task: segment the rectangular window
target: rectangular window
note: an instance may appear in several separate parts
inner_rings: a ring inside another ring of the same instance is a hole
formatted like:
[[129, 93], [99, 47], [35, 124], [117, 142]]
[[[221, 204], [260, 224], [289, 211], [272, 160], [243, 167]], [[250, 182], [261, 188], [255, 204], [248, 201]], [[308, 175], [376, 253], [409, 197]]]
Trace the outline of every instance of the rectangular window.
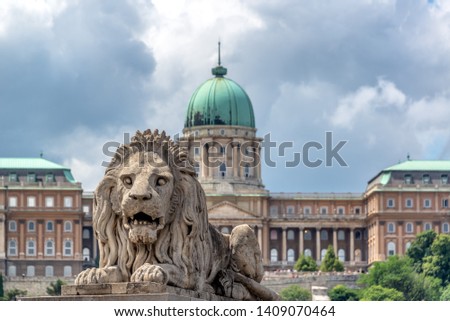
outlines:
[[355, 214], [359, 215], [361, 213], [361, 209], [362, 208], [358, 207], [356, 208], [355, 209]]
[[47, 173], [46, 176], [45, 180], [49, 183], [54, 182], [54, 174], [52, 173]]
[[412, 184], [412, 176], [408, 174], [404, 176], [404, 183], [407, 184]]
[[442, 207], [444, 208], [448, 208], [448, 199], [442, 199]]
[[295, 207], [293, 206], [287, 206], [286, 210], [287, 212], [287, 214], [294, 214], [294, 211]]
[[407, 198], [405, 201], [405, 207], [408, 208], [412, 208], [413, 206], [413, 200], [411, 198]]
[[326, 207], [321, 207], [320, 210], [321, 215], [326, 215], [328, 212], [328, 208]]
[[345, 213], [345, 209], [342, 207], [338, 207], [337, 211], [339, 215], [344, 215]]
[[84, 205], [83, 207], [83, 211], [86, 215], [90, 215], [90, 207], [88, 205]]
[[195, 147], [194, 149], [194, 153], [195, 155], [199, 155], [200, 153], [200, 148], [199, 147]]
[[423, 184], [430, 184], [431, 182], [430, 176], [429, 174], [425, 174], [422, 176], [422, 180]]
[[8, 203], [9, 207], [17, 207], [17, 200], [18, 200], [16, 196], [10, 196], [8, 199]]
[[13, 172], [14, 173], [9, 173], [9, 182], [17, 182], [18, 180], [17, 174]]
[[277, 216], [278, 212], [278, 207], [276, 206], [271, 206], [270, 209], [270, 215], [273, 216]]
[[29, 174], [28, 172], [27, 178], [27, 182], [36, 182], [36, 174], [32, 172], [30, 172]]
[[32, 196], [28, 196], [27, 199], [27, 207], [36, 207], [36, 197]]
[[443, 174], [442, 176], [441, 174], [441, 184], [448, 184], [448, 176], [447, 174]]
[[51, 208], [49, 207], [54, 207], [54, 197], [52, 196], [47, 196], [45, 199], [45, 206]]
[[424, 199], [424, 200], [423, 204], [424, 208], [431, 208], [431, 200], [429, 199]]
[[304, 214], [309, 215], [311, 214], [311, 207], [304, 207]]
[[394, 208], [395, 206], [395, 200], [391, 198], [387, 200], [387, 208]]
[[71, 196], [68, 196], [64, 197], [64, 207], [67, 208], [71, 208], [73, 204], [73, 198]]

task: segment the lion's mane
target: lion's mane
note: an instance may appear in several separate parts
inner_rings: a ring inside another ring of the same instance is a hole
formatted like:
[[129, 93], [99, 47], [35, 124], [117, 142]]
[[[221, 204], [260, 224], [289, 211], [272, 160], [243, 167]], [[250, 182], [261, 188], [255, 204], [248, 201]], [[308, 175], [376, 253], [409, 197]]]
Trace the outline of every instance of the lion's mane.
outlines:
[[[222, 267], [211, 258], [217, 251], [213, 245], [216, 237], [211, 232], [207, 217], [206, 198], [201, 186], [195, 177], [195, 171], [186, 153], [163, 132], [146, 130], [142, 133], [138, 131], [132, 139], [131, 143], [120, 146], [117, 150], [105, 172], [105, 176], [96, 189], [94, 197], [93, 226], [99, 245], [100, 258], [99, 267], [104, 268], [118, 265], [123, 281], [130, 280], [130, 276], [141, 266], [145, 263], [156, 264], [173, 264], [183, 271], [185, 275], [193, 275], [197, 277], [185, 279], [188, 284], [184, 284], [184, 288], [198, 288], [197, 279], [203, 280], [210, 284], [217, 273]], [[169, 166], [174, 177], [174, 186], [164, 228], [158, 232], [157, 240], [152, 244], [135, 244], [129, 240], [127, 231], [121, 221], [122, 217], [120, 207], [116, 206], [122, 190], [117, 186], [118, 176], [122, 167], [126, 165], [131, 155], [146, 152], [157, 153]], [[224, 255], [221, 260], [229, 259]]]

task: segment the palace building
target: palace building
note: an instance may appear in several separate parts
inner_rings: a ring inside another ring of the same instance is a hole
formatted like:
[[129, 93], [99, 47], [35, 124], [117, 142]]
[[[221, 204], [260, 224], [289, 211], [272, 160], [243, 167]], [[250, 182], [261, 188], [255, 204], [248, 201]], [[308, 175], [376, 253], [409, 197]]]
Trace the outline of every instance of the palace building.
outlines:
[[[258, 137], [251, 99], [240, 85], [226, 77], [228, 70], [221, 65], [219, 53], [219, 63], [212, 71], [213, 77], [199, 86], [190, 99], [180, 144], [187, 149], [194, 161], [195, 170], [206, 194], [210, 222], [224, 233], [230, 233], [232, 228], [240, 224], [248, 224], [255, 230], [262, 252], [262, 258], [266, 270], [290, 269], [301, 254], [310, 256], [320, 263], [329, 245], [333, 246], [335, 252], [347, 270], [365, 270], [374, 262], [383, 260], [392, 255], [404, 255], [417, 233], [432, 229], [439, 233], [450, 233], [450, 212], [449, 208], [450, 188], [450, 161], [430, 161], [408, 160], [382, 170], [368, 181], [367, 189], [359, 193], [271, 193], [263, 184], [260, 159], [262, 138]], [[70, 277], [95, 264], [97, 247], [92, 228], [92, 212], [93, 192], [82, 192], [81, 183], [75, 181], [69, 169], [41, 158], [0, 158], [0, 272], [11, 278], [22, 276]]]
[[272, 193], [265, 189], [262, 181], [260, 155], [262, 139], [257, 136], [252, 103], [244, 89], [226, 76], [228, 70], [221, 65], [219, 56], [219, 63], [212, 71], [213, 77], [198, 87], [189, 101], [183, 135], [180, 141], [189, 149], [199, 179], [206, 193], [210, 222], [224, 233], [229, 233], [233, 227], [239, 224], [248, 224], [255, 229], [262, 251], [263, 261], [267, 270], [292, 268], [295, 262], [301, 254], [310, 256], [320, 263], [328, 246], [332, 245], [336, 254], [348, 270], [363, 270], [376, 261], [385, 260], [387, 256], [404, 253], [419, 232], [433, 228], [437, 233], [449, 233], [450, 212], [448, 206], [450, 191], [448, 179], [450, 172], [450, 161], [407, 161], [385, 169], [369, 181], [366, 191], [359, 193]]

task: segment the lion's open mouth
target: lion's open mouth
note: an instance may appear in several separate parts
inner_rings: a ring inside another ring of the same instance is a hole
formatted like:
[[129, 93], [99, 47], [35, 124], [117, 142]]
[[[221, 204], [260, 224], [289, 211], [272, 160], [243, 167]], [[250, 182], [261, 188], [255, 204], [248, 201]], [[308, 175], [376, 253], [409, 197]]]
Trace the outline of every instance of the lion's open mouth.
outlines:
[[159, 229], [163, 228], [164, 224], [164, 220], [163, 217], [158, 217], [154, 218], [151, 216], [143, 212], [140, 212], [128, 218], [128, 223], [131, 227], [144, 225], [151, 228], [155, 229]]

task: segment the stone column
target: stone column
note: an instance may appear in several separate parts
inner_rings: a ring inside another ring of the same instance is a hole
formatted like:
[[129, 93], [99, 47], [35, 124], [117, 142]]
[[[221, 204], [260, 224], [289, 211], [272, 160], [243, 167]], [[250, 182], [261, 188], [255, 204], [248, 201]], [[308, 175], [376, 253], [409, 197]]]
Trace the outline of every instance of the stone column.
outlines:
[[397, 254], [399, 255], [403, 255], [403, 222], [398, 222], [397, 226], [398, 242], [398, 250]]
[[44, 224], [44, 220], [37, 220], [37, 234], [36, 245], [37, 257], [42, 259], [44, 254], [44, 247], [45, 241], [43, 232]]
[[239, 168], [238, 143], [233, 142], [232, 144], [233, 150], [233, 171], [233, 177], [236, 178], [239, 176]]
[[203, 144], [201, 148], [202, 148], [201, 157], [201, 165], [200, 163], [201, 169], [201, 177], [205, 179], [209, 176], [209, 171], [208, 148], [208, 144]]
[[379, 244], [378, 260], [385, 260], [386, 256], [386, 247], [384, 235], [384, 228], [385, 226], [384, 222], [379, 222], [379, 232], [378, 236]]
[[355, 259], [354, 254], [355, 250], [354, 245], [354, 228], [351, 228], [350, 231], [350, 260], [351, 264], [353, 264]]
[[6, 219], [4, 213], [0, 214], [0, 259], [4, 259], [6, 256], [6, 250], [5, 237], [6, 229], [5, 227], [6, 223]]
[[263, 226], [259, 225], [257, 227], [257, 235], [258, 243], [260, 247], [261, 250], [263, 246], [262, 230], [262, 227]]
[[321, 232], [320, 228], [317, 228], [316, 231], [316, 261], [321, 261], [321, 243], [320, 232]]
[[80, 259], [81, 257], [81, 247], [82, 239], [79, 237], [82, 236], [80, 220], [74, 220], [73, 224], [74, 224], [73, 242], [73, 246], [74, 252], [73, 252], [75, 260], [76, 259]]
[[335, 228], [333, 228], [333, 244], [334, 252], [337, 257], [338, 254], [338, 246], [337, 233], [337, 229]]
[[55, 247], [56, 253], [55, 251], [56, 257], [57, 259], [61, 259], [62, 255], [62, 241], [63, 243], [62, 236], [62, 227], [63, 221], [61, 220], [56, 220], [55, 223], [56, 232], [55, 245], [56, 249]]
[[285, 262], [287, 261], [287, 238], [286, 227], [283, 227], [282, 230], [282, 261]]
[[300, 228], [299, 229], [299, 257], [304, 254], [304, 231], [302, 227]]
[[263, 223], [263, 247], [262, 251], [263, 255], [263, 260], [264, 264], [268, 265], [270, 261], [270, 257], [269, 240], [269, 228], [268, 223], [269, 222], [265, 221]]

